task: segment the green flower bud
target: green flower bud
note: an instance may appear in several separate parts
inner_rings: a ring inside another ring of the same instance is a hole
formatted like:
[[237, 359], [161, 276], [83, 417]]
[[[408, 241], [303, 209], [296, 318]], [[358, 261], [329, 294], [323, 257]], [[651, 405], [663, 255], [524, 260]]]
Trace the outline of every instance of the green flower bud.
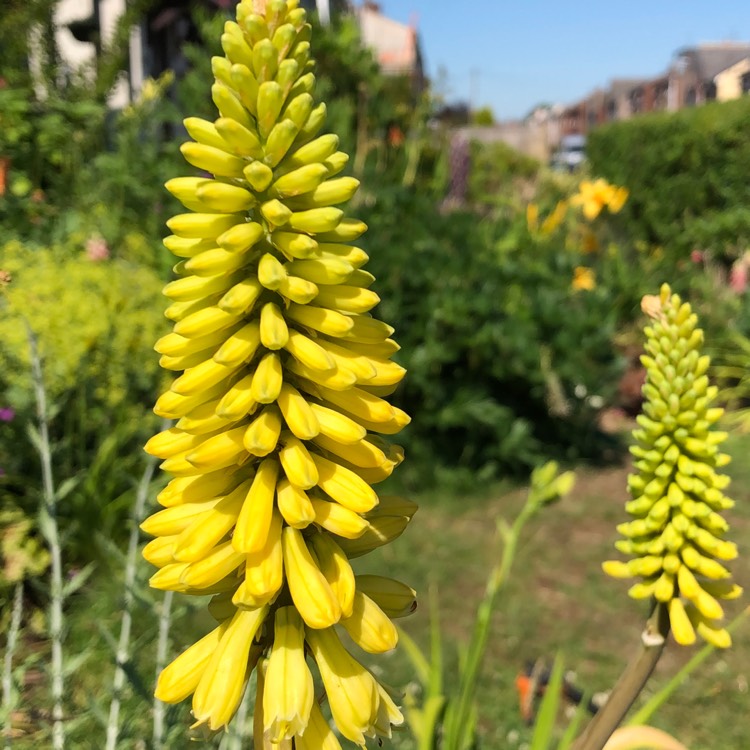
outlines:
[[620, 552], [631, 557], [628, 562], [608, 561], [603, 570], [613, 577], [639, 577], [643, 580], [628, 591], [632, 598], [652, 597], [667, 604], [676, 641], [687, 645], [694, 641], [696, 632], [707, 641], [723, 648], [732, 642], [722, 624], [724, 613], [717, 599], [738, 597], [739, 589], [726, 580], [731, 574], [719, 561], [733, 560], [737, 555], [736, 545], [722, 538], [730, 526], [718, 512], [734, 504], [721, 492], [729, 483], [729, 477], [718, 472], [730, 459], [718, 450], [728, 434], [711, 428], [722, 417], [723, 409], [711, 405], [717, 391], [706, 376], [711, 360], [700, 352], [704, 337], [695, 313], [664, 284], [658, 298], [645, 304], [655, 321], [645, 328], [647, 354], [640, 358], [648, 374], [643, 389], [644, 413], [637, 418], [639, 427], [633, 431], [634, 474], [627, 479], [632, 500], [624, 506], [634, 520], [616, 527], [624, 538], [614, 545]]

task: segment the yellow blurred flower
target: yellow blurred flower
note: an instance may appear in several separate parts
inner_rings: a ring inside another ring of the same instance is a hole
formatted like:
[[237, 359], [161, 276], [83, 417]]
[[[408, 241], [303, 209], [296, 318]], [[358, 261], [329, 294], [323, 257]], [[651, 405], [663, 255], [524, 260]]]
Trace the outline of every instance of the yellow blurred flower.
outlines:
[[579, 266], [574, 269], [574, 277], [571, 285], [573, 290], [576, 291], [584, 290], [589, 291], [594, 289], [596, 285], [595, 273], [592, 268]]
[[527, 228], [530, 233], [534, 233], [538, 230], [539, 209], [538, 205], [535, 203], [529, 203], [526, 210]]
[[594, 220], [611, 199], [614, 191], [613, 187], [603, 179], [600, 178], [595, 181], [583, 180], [579, 186], [579, 193], [573, 196], [571, 203], [582, 207], [583, 213], [586, 219], [590, 221]]
[[546, 235], [551, 234], [563, 221], [567, 213], [568, 206], [568, 202], [564, 200], [560, 200], [556, 205], [554, 209], [544, 221], [541, 227], [541, 234]]
[[611, 213], [618, 213], [622, 208], [629, 196], [629, 191], [624, 187], [619, 187], [614, 189], [612, 196], [609, 201], [608, 208]]

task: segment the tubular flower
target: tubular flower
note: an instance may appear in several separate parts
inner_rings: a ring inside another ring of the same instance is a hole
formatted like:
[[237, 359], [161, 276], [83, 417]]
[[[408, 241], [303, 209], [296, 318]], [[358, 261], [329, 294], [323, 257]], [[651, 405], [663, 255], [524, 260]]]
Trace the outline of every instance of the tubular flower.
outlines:
[[379, 437], [397, 433], [410, 418], [383, 398], [395, 389], [406, 371], [390, 359], [397, 350], [392, 328], [369, 313], [380, 300], [370, 287], [375, 278], [362, 268], [369, 256], [352, 244], [367, 228], [338, 207], [354, 195], [359, 181], [339, 175], [348, 161], [334, 134], [320, 134], [327, 110], [314, 101], [309, 26], [297, 0], [268, 0], [261, 16], [250, 0], [242, 0], [220, 39], [226, 56], [213, 58], [213, 100], [220, 114], [214, 123], [191, 117], [184, 122], [192, 140], [181, 147], [187, 162], [214, 177], [177, 177], [166, 186], [189, 210], [170, 220], [166, 247], [181, 259], [165, 291], [175, 329], [156, 343], [162, 366], [178, 374], [170, 388], [158, 398], [154, 412], [177, 423], [152, 438], [145, 447], [173, 477], [157, 498], [163, 508], [142, 523], [143, 530], [155, 537], [144, 549], [144, 557], [158, 568], [150, 583], [156, 588], [213, 597], [208, 609], [219, 625], [175, 660], [160, 676], [156, 693], [162, 701], [178, 702], [192, 695], [195, 719], [216, 731], [231, 721], [253, 670], [258, 666], [255, 747], [339, 748], [317, 704], [315, 683], [325, 693], [340, 734], [363, 746], [367, 736], [390, 735], [391, 725], [403, 722], [397, 706], [369, 672], [346, 653], [334, 627], [339, 623], [367, 652], [383, 652], [396, 646], [397, 632], [390, 619], [408, 614], [416, 605], [414, 590], [394, 580], [354, 574], [349, 560], [389, 542], [403, 531], [417, 507], [406, 499], [378, 495], [372, 485], [388, 477], [403, 458], [403, 450]]
[[671, 628], [678, 643], [688, 645], [695, 641], [696, 633], [714, 646], [729, 647], [732, 638], [723, 626], [724, 611], [718, 600], [737, 598], [742, 590], [730, 582], [730, 573], [722, 563], [738, 556], [735, 544], [723, 538], [729, 526], [719, 512], [732, 507], [734, 502], [723, 494], [730, 480], [718, 470], [729, 462], [729, 457], [718, 450], [727, 434], [713, 429], [724, 410], [710, 406], [718, 390], [708, 382], [709, 357], [700, 353], [704, 335], [688, 303], [684, 303], [664, 284], [659, 297], [645, 297], [643, 308], [655, 321], [645, 329], [647, 354], [641, 358], [648, 374], [643, 390], [645, 401], [634, 435], [635, 473], [628, 478], [631, 500], [625, 508], [634, 519], [617, 527], [624, 538], [616, 544], [618, 550], [631, 557], [629, 562], [607, 561], [603, 570], [616, 578], [640, 577], [629, 593], [634, 598], [652, 598], [668, 607]]

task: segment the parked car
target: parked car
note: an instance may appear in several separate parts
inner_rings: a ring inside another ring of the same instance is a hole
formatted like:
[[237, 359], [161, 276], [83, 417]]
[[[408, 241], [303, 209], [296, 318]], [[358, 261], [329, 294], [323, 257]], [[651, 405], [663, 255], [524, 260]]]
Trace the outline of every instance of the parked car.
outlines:
[[571, 172], [580, 167], [585, 158], [585, 151], [586, 139], [584, 135], [574, 134], [562, 136], [562, 138], [557, 150], [552, 158], [551, 165], [554, 168]]

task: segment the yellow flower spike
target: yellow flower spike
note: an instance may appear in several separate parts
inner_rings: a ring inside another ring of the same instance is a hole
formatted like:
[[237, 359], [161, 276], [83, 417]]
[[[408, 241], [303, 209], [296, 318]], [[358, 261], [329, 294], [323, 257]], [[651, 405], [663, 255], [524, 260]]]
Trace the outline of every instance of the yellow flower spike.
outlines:
[[267, 457], [261, 462], [237, 519], [232, 541], [234, 549], [242, 553], [253, 553], [263, 548], [267, 540], [271, 525], [274, 505], [274, 496], [279, 470], [278, 462]]
[[697, 634], [715, 646], [725, 648], [732, 642], [722, 624], [724, 613], [718, 599], [738, 596], [741, 590], [729, 581], [730, 572], [719, 562], [737, 557], [736, 545], [722, 538], [729, 525], [718, 512], [733, 504], [717, 487], [725, 488], [730, 480], [718, 471], [724, 465], [717, 448], [726, 438], [726, 434], [710, 428], [721, 416], [721, 410], [710, 405], [717, 392], [709, 386], [706, 374], [710, 361], [701, 351], [704, 336], [690, 307], [663, 284], [659, 296], [647, 296], [641, 307], [652, 320], [646, 331], [645, 355], [641, 358], [648, 374], [643, 389], [645, 403], [633, 434], [636, 444], [631, 448], [637, 473], [631, 476], [628, 483], [633, 500], [625, 506], [635, 520], [617, 527], [626, 539], [617, 544], [618, 549], [634, 557], [628, 562], [608, 561], [602, 566], [613, 577], [642, 577], [629, 593], [635, 598], [651, 596], [668, 604], [671, 626], [678, 644], [691, 645]]
[[194, 562], [200, 560], [232, 530], [253, 481], [247, 480], [242, 483], [229, 494], [223, 497], [213, 508], [210, 513], [196, 517], [192, 522], [176, 539], [173, 553], [176, 560], [183, 562]]
[[681, 645], [692, 645], [696, 639], [694, 628], [686, 612], [681, 599], [677, 598], [672, 598], [669, 603], [669, 611], [670, 625], [676, 641]]
[[278, 511], [274, 510], [267, 539], [263, 548], [256, 552], [246, 556], [244, 574], [244, 579], [235, 592], [232, 601], [237, 607], [255, 607], [270, 601], [278, 592], [281, 588], [284, 580], [283, 573], [284, 568], [281, 533], [282, 529], [282, 517]]
[[335, 535], [348, 539], [356, 539], [362, 536], [370, 527], [369, 522], [360, 515], [336, 502], [331, 502], [314, 498], [311, 501], [315, 515], [315, 523]]
[[367, 433], [366, 429], [353, 419], [337, 411], [312, 402], [311, 409], [318, 422], [322, 434], [340, 443], [353, 444], [364, 438]]
[[304, 624], [295, 608], [287, 606], [278, 608], [275, 617], [274, 639], [267, 665], [262, 695], [264, 724], [264, 732], [274, 744], [304, 733], [308, 724], [314, 700], [314, 688], [312, 675], [306, 663], [304, 644], [305, 635]]
[[236, 551], [231, 542], [228, 541], [214, 548], [200, 560], [189, 564], [180, 576], [180, 580], [187, 588], [204, 589], [213, 586], [234, 573], [244, 560], [242, 554]]
[[315, 509], [308, 495], [301, 489], [294, 485], [286, 478], [279, 481], [276, 488], [277, 498], [277, 506], [286, 523], [290, 526], [300, 529], [305, 528], [316, 519]]
[[378, 496], [370, 486], [352, 471], [336, 463], [316, 454], [312, 455], [319, 476], [317, 483], [320, 488], [334, 500], [350, 510], [357, 512], [365, 512], [370, 510], [378, 504]]
[[[390, 359], [399, 349], [391, 327], [369, 313], [379, 301], [365, 251], [351, 245], [368, 227], [345, 213], [345, 205], [360, 185], [356, 179], [339, 175], [349, 160], [335, 135], [322, 132], [327, 106], [315, 100], [310, 26], [297, 0], [267, 0], [261, 15], [255, 0], [242, 0], [220, 39], [224, 54], [210, 60], [216, 81], [210, 93], [218, 110], [212, 121], [189, 117], [184, 123], [192, 141], [180, 149], [190, 164], [214, 176], [177, 176], [166, 185], [187, 210], [170, 220], [165, 246], [180, 259], [173, 269], [178, 278], [165, 288], [173, 331], [156, 342], [162, 368], [175, 373], [175, 383], [157, 399], [156, 414], [180, 421], [149, 441], [147, 448], [174, 477], [157, 497], [164, 509], [143, 523], [145, 530], [156, 535], [143, 552], [159, 569], [150, 582], [155, 587], [197, 596], [214, 595], [208, 610], [224, 628], [203, 640], [165, 673], [160, 690], [176, 675], [170, 695], [175, 702], [192, 694], [196, 720], [216, 731], [230, 720], [259, 658], [255, 748], [335, 750], [341, 746], [312, 699], [302, 642], [302, 622], [309, 631], [329, 629], [344, 616], [355, 637], [374, 652], [393, 643], [390, 617], [405, 615], [415, 607], [414, 591], [396, 581], [375, 581], [358, 593], [350, 559], [385, 544], [403, 531], [415, 509], [404, 501], [378, 497], [371, 486], [388, 476], [403, 458], [403, 450], [378, 437], [397, 433], [410, 419], [386, 400], [404, 376], [404, 369]], [[361, 744], [365, 736], [386, 735], [403, 719], [395, 703], [366, 670], [347, 658], [332, 630], [318, 652], [328, 697], [343, 732]], [[695, 509], [694, 516], [709, 535], [720, 527], [715, 516], [727, 503], [711, 475], [689, 474], [706, 485], [708, 510]], [[705, 556], [732, 551], [683, 528], [703, 569]], [[295, 644], [283, 633], [283, 619], [295, 623]], [[711, 394], [707, 381], [695, 405]], [[705, 444], [705, 452], [717, 454], [716, 446]], [[301, 682], [287, 673], [307, 675]]]
[[282, 531], [282, 544], [285, 574], [292, 599], [302, 618], [309, 627], [319, 629], [328, 627], [338, 622], [341, 616], [341, 608], [338, 600], [312, 555], [300, 530], [287, 526]]
[[401, 726], [404, 722], [404, 716], [394, 701], [384, 687], [378, 683], [377, 685], [380, 701], [377, 718], [374, 727], [376, 734], [390, 738], [392, 735], [392, 726]]
[[376, 603], [359, 590], [354, 596], [352, 613], [350, 617], [342, 619], [341, 623], [355, 643], [366, 652], [373, 653], [382, 653], [392, 650], [398, 644], [398, 632], [390, 619]]
[[154, 589], [166, 591], [184, 591], [188, 586], [181, 581], [182, 574], [187, 570], [189, 563], [169, 563], [156, 572], [149, 580], [149, 586]]
[[247, 429], [243, 439], [243, 443], [247, 451], [255, 456], [264, 457], [276, 449], [282, 429], [282, 420], [279, 411], [272, 406], [267, 406], [256, 416]]
[[264, 347], [271, 350], [279, 350], [285, 346], [289, 337], [289, 330], [282, 314], [279, 308], [276, 304], [270, 302], [265, 304], [261, 310], [260, 325], [260, 340]]
[[234, 470], [225, 469], [188, 477], [173, 478], [169, 483], [157, 496], [157, 501], [165, 507], [169, 507], [192, 502], [199, 502], [208, 498], [218, 497], [231, 490], [244, 479]]
[[341, 750], [341, 746], [333, 730], [322, 714], [318, 704], [314, 702], [312, 708], [308, 725], [304, 734], [295, 738], [295, 750]]
[[161, 568], [171, 563], [177, 562], [173, 555], [174, 546], [178, 535], [157, 537], [145, 545], [142, 551], [142, 555], [146, 561], [158, 568]]
[[356, 588], [356, 584], [354, 574], [346, 556], [341, 549], [329, 535], [317, 533], [310, 536], [310, 544], [314, 553], [318, 566], [338, 600], [343, 618], [352, 617]]
[[215, 507], [221, 500], [221, 498], [214, 498], [201, 502], [183, 503], [157, 512], [145, 520], [140, 526], [141, 530], [145, 533], [154, 536], [162, 536], [180, 534], [199, 516]]
[[283, 372], [280, 359], [277, 354], [270, 352], [262, 358], [257, 367], [252, 379], [251, 394], [253, 398], [257, 403], [266, 404], [273, 403], [277, 398], [280, 392], [283, 381]]
[[416, 592], [408, 586], [396, 580], [376, 575], [359, 575], [355, 577], [357, 590], [362, 592], [376, 603], [388, 617], [393, 618], [403, 617], [415, 611], [417, 606]]
[[250, 668], [251, 648], [254, 639], [267, 614], [267, 606], [252, 610], [238, 610], [224, 633], [218, 646], [214, 652], [202, 675], [193, 695], [193, 714], [199, 724], [206, 723], [211, 730], [218, 730], [225, 726], [231, 719], [238, 707], [244, 691], [246, 677]]
[[313, 458], [303, 442], [287, 433], [282, 438], [283, 447], [279, 451], [278, 455], [286, 477], [292, 485], [302, 490], [312, 489], [318, 482], [318, 469]]
[[364, 555], [379, 547], [389, 543], [401, 535], [406, 528], [410, 519], [405, 516], [387, 516], [373, 519], [369, 522], [364, 532], [354, 539], [344, 538], [336, 540], [350, 559]]
[[230, 624], [230, 620], [226, 620], [205, 636], [187, 649], [162, 671], [158, 679], [155, 691], [155, 698], [167, 703], [177, 703], [185, 699], [194, 692], [206, 668], [213, 656]]
[[298, 390], [289, 384], [283, 383], [277, 402], [286, 423], [293, 434], [301, 440], [310, 440], [318, 436], [320, 429], [319, 422], [311, 406]]
[[335, 724], [343, 736], [361, 746], [365, 746], [365, 735], [371, 735], [378, 715], [380, 700], [377, 683], [369, 672], [346, 651], [333, 628], [314, 630], [308, 628], [306, 639], [321, 675]]

